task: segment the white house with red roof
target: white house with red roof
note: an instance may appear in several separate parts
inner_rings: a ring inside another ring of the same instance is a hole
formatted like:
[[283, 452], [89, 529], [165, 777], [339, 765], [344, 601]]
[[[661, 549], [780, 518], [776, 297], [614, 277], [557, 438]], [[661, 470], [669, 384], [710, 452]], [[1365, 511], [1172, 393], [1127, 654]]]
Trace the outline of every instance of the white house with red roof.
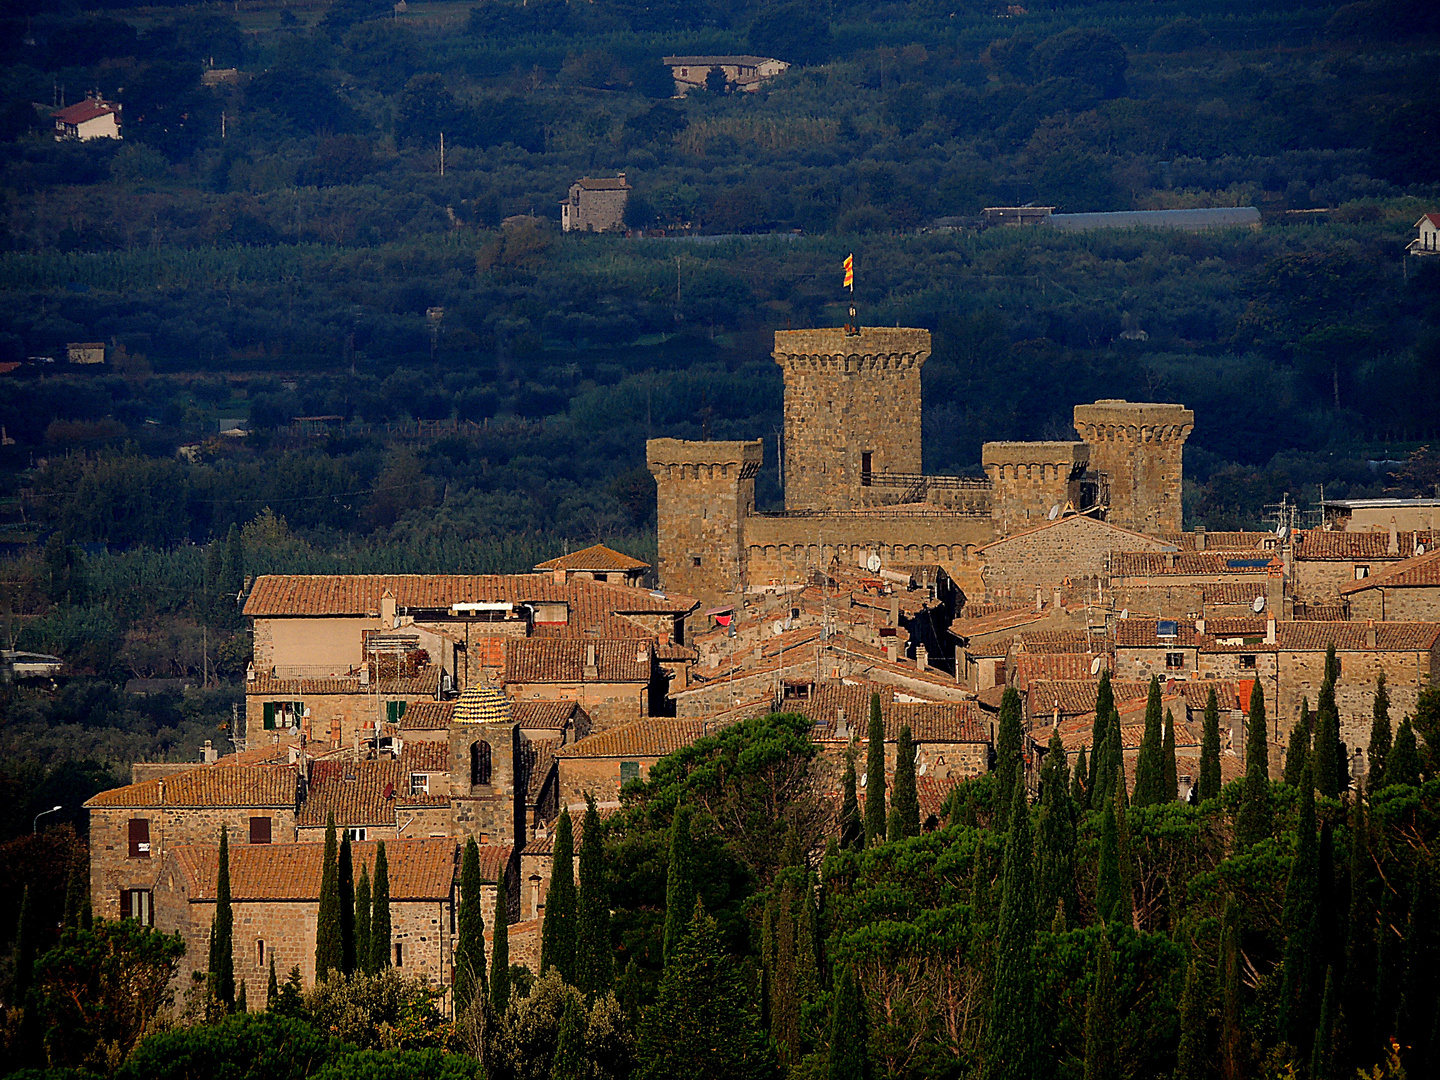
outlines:
[[108, 102], [98, 93], [87, 94], [86, 100], [55, 112], [53, 116], [55, 124], [55, 137], [56, 141], [75, 140], [85, 141], [102, 138], [121, 139], [121, 104]]
[[1407, 252], [1414, 255], [1433, 255], [1440, 254], [1440, 213], [1426, 213], [1416, 223], [1418, 235], [1407, 247]]

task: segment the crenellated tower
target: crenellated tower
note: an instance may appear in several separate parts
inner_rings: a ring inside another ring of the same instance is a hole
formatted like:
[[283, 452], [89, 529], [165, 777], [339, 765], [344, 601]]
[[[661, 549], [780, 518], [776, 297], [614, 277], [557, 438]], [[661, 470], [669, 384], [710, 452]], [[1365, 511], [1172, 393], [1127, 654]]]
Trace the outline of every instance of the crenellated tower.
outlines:
[[990, 505], [997, 536], [1005, 536], [1042, 523], [1068, 508], [1079, 510], [1087, 506], [1085, 476], [1091, 449], [1086, 442], [988, 442], [982, 446], [982, 465], [991, 485]]
[[1074, 427], [1090, 448], [1090, 471], [1101, 473], [1100, 482], [1109, 488], [1107, 520], [1122, 527], [1151, 534], [1182, 531], [1182, 447], [1194, 427], [1194, 412], [1180, 405], [1165, 403], [1133, 403], [1120, 399], [1103, 399], [1091, 404], [1074, 406]]
[[844, 328], [776, 331], [772, 356], [784, 371], [784, 450], [785, 500], [787, 510], [846, 510], [893, 499], [871, 498], [868, 489], [879, 487], [904, 492], [906, 476], [918, 481], [921, 473], [921, 368], [931, 352], [931, 333], [925, 329], [866, 327], [853, 332]]

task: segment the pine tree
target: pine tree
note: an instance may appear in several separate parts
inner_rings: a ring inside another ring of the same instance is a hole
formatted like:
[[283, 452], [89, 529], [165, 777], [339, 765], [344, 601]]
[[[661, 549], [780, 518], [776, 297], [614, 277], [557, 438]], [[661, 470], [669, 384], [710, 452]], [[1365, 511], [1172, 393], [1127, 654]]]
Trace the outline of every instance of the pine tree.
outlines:
[[1318, 1022], [1312, 1043], [1309, 1076], [1314, 1080], [1327, 1080], [1335, 1074], [1334, 1069], [1335, 1064], [1334, 1039], [1337, 1007], [1333, 968], [1326, 967]]
[[1085, 747], [1082, 746], [1079, 752], [1072, 778], [1071, 793], [1072, 801], [1079, 810], [1089, 806], [1088, 792], [1086, 788], [1086, 782], [1089, 774]]
[[1387, 786], [1399, 784], [1419, 786], [1421, 774], [1419, 753], [1411, 719], [1407, 716], [1400, 724], [1385, 767], [1385, 782]]
[[1032, 844], [1026, 793], [1022, 780], [1017, 779], [1014, 787], [1002, 874], [1002, 900], [993, 948], [994, 962], [986, 1035], [985, 1080], [1032, 1080], [1038, 1069], [1035, 987], [1036, 976], [1033, 950], [1036, 928], [1034, 891], [1032, 877]]
[[915, 760], [915, 749], [909, 725], [902, 725], [898, 733], [896, 765], [887, 830], [887, 840], [892, 841], [920, 835], [920, 811], [916, 783]]
[[550, 1073], [551, 1080], [588, 1080], [590, 1073], [590, 1064], [585, 1047], [586, 1020], [577, 995], [567, 994], [557, 1036], [555, 1052]]
[[845, 768], [842, 780], [842, 802], [839, 821], [840, 829], [840, 846], [842, 850], [858, 850], [864, 847], [864, 833], [857, 793], [857, 778], [855, 766], [857, 747], [853, 739], [846, 752]]
[[1087, 791], [1093, 793], [1089, 809], [1101, 809], [1104, 805], [1103, 801], [1096, 801], [1094, 794], [1097, 788], [1097, 780], [1102, 749], [1105, 745], [1108, 732], [1108, 728], [1114, 708], [1114, 699], [1109, 672], [1106, 668], [1101, 674], [1097, 691], [1095, 713], [1092, 724], [1091, 741], [1091, 757], [1086, 785]]
[[348, 976], [356, 970], [356, 947], [354, 913], [354, 885], [352, 848], [348, 829], [341, 841], [338, 858], [338, 874], [342, 951], [342, 970]]
[[575, 985], [577, 901], [574, 879], [572, 823], [567, 808], [562, 808], [556, 829], [551, 879], [542, 928], [541, 959], [541, 974], [554, 967], [567, 984]]
[[374, 974], [372, 965], [373, 955], [370, 934], [371, 912], [371, 887], [368, 868], [362, 865], [360, 877], [355, 892], [355, 909], [354, 913], [356, 970], [368, 974]]
[[265, 1005], [267, 1012], [277, 1003], [279, 993], [273, 949], [269, 956], [269, 966]]
[[604, 886], [603, 843], [600, 819], [593, 797], [588, 797], [586, 813], [582, 821], [582, 843], [579, 858], [580, 875], [578, 902], [576, 964], [576, 984], [591, 1000], [609, 991], [614, 979], [609, 909]]
[[1022, 707], [1018, 692], [1011, 686], [1004, 689], [1000, 705], [996, 738], [997, 764], [995, 774], [995, 789], [1000, 795], [996, 802], [994, 826], [997, 831], [1005, 831], [1008, 827], [1008, 816], [1011, 804], [1008, 796], [1019, 781], [1023, 786], [1022, 763], [1023, 738]]
[[1178, 765], [1176, 751], [1176, 742], [1175, 721], [1172, 711], [1167, 708], [1165, 719], [1165, 732], [1162, 744], [1162, 801], [1166, 803], [1175, 801], [1178, 796]]
[[1207, 1012], [1207, 998], [1196, 959], [1192, 956], [1187, 965], [1180, 1006], [1180, 1033], [1175, 1080], [1205, 1080], [1208, 1074], [1206, 1044]]
[[1067, 926], [1074, 921], [1078, 908], [1075, 880], [1075, 857], [1077, 838], [1076, 809], [1068, 790], [1064, 749], [1057, 729], [1052, 734], [1042, 770], [1037, 862], [1037, 919], [1053, 919], [1061, 912], [1060, 919]]
[[372, 911], [370, 927], [371, 961], [370, 971], [377, 974], [392, 965], [390, 894], [388, 876], [388, 861], [385, 841], [380, 841], [377, 845], [372, 884]]
[[[478, 846], [473, 836], [467, 840], [462, 857], [460, 877], [460, 900], [457, 919], [457, 936], [454, 958], [454, 991], [456, 1016], [462, 1014], [486, 985], [484, 942], [484, 923], [482, 907], [482, 883]], [[547, 920], [550, 914], [547, 903]]]
[[1277, 1025], [1281, 1039], [1297, 1052], [1309, 1049], [1313, 1039], [1313, 1018], [1308, 1008], [1306, 978], [1312, 955], [1317, 945], [1312, 935], [1312, 917], [1318, 898], [1319, 866], [1316, 832], [1316, 807], [1311, 768], [1307, 767], [1300, 786], [1300, 806], [1296, 832], [1296, 847], [1287, 882], [1282, 913], [1282, 929], [1285, 936], [1281, 992], [1278, 1007]]
[[328, 815], [317, 921], [315, 976], [317, 983], [333, 970], [342, 971], [344, 960], [343, 932], [341, 919], [337, 837], [333, 811]]
[[879, 694], [874, 692], [871, 697], [871, 704], [868, 731], [866, 779], [864, 806], [864, 826], [866, 847], [884, 842], [886, 829], [884, 729]]
[[1158, 677], [1152, 676], [1149, 687], [1145, 719], [1145, 727], [1137, 762], [1135, 782], [1134, 803], [1138, 806], [1154, 805], [1162, 801], [1162, 790], [1163, 786], [1161, 694]]
[[1243, 1080], [1247, 1073], [1246, 1033], [1243, 1020], [1243, 960], [1240, 945], [1239, 910], [1234, 897], [1227, 897], [1222, 924], [1221, 939], [1221, 965], [1223, 984], [1221, 1019], [1221, 1080]]
[[1367, 769], [1365, 785], [1367, 791], [1378, 791], [1386, 784], [1385, 771], [1392, 744], [1392, 729], [1389, 714], [1390, 703], [1385, 676], [1382, 671], [1377, 678], [1373, 709], [1373, 718], [1367, 753]]
[[490, 1002], [492, 1011], [496, 1017], [504, 1017], [508, 1007], [510, 996], [510, 967], [508, 947], [508, 903], [506, 873], [502, 870], [497, 883], [495, 915], [490, 973]]
[[843, 967], [832, 1013], [827, 1080], [866, 1080], [870, 1075], [868, 1056], [868, 1025], [865, 1003], [852, 967], [848, 964]]
[[1237, 848], [1247, 848], [1269, 836], [1271, 831], [1271, 813], [1269, 791], [1267, 724], [1262, 688], [1258, 680], [1252, 687], [1246, 737], [1246, 770], [1242, 800], [1237, 816], [1235, 831]]
[[233, 911], [231, 897], [228, 846], [228, 830], [222, 825], [219, 848], [216, 893], [216, 906], [210, 937], [209, 972], [209, 989], [214, 998], [226, 1012], [231, 1011], [235, 1003], [235, 981], [233, 957]]
[[1339, 723], [1333, 674], [1336, 668], [1333, 643], [1327, 651], [1326, 669], [1327, 675], [1320, 690], [1316, 713], [1316, 721], [1311, 754], [1314, 766], [1313, 781], [1317, 791], [1322, 795], [1332, 798], [1338, 797], [1340, 789], [1340, 758]]
[[672, 824], [667, 877], [666, 906], [663, 943], [663, 957], [667, 965], [687, 929], [696, 901], [691, 830], [691, 808], [683, 804], [677, 807]]
[[1199, 773], [1199, 799], [1203, 801], [1218, 797], [1221, 787], [1219, 718], [1219, 709], [1215, 689], [1211, 686], [1204, 713]]
[[1113, 956], [1107, 929], [1102, 926], [1097, 959], [1095, 982], [1087, 1005], [1085, 1036], [1084, 1080], [1116, 1080], [1120, 1076], [1115, 1037], [1117, 1019], [1114, 1002]]
[[1341, 1003], [1342, 1029], [1345, 1033], [1344, 1066], [1346, 1073], [1371, 1066], [1377, 1044], [1373, 1035], [1376, 964], [1375, 911], [1377, 904], [1378, 885], [1370, 855], [1370, 829], [1364, 801], [1356, 797], [1350, 807], [1349, 869], [1350, 902]]
[[30, 988], [33, 984], [37, 947], [39, 917], [31, 900], [29, 885], [23, 887], [14, 951], [11, 1002], [23, 1003]]
[[1313, 720], [1309, 707], [1308, 698], [1303, 698], [1300, 717], [1291, 730], [1285, 760], [1283, 779], [1286, 784], [1296, 788], [1300, 786], [1308, 762]]

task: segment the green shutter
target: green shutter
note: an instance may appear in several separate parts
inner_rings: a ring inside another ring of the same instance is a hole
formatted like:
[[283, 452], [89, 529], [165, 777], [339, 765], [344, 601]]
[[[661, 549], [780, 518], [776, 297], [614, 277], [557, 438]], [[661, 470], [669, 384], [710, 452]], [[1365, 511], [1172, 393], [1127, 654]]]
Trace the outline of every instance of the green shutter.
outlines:
[[263, 704], [263, 722], [265, 730], [273, 730], [275, 727], [275, 718], [276, 704], [272, 702], [267, 702]]
[[408, 703], [404, 701], [395, 702], [397, 708], [396, 717], [397, 724], [403, 717], [405, 715]]
[[303, 702], [297, 701], [292, 703], [293, 721], [293, 726], [299, 728], [302, 724], [304, 712]]
[[620, 777], [622, 786], [631, 780], [638, 779], [640, 774], [639, 763], [634, 761], [622, 761], [620, 764]]

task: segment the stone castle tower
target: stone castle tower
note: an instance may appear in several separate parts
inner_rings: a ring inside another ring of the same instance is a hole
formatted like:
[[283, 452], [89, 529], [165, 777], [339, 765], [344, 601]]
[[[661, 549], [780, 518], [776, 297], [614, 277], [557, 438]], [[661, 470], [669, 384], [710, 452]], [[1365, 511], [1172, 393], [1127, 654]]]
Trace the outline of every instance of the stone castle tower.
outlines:
[[987, 442], [982, 448], [982, 465], [990, 484], [991, 513], [997, 536], [1005, 536], [1043, 523], [1066, 508], [1083, 509], [1095, 502], [1094, 484], [1085, 479], [1092, 452], [1085, 442]]
[[1194, 412], [1174, 403], [1133, 403], [1120, 399], [1104, 399], [1074, 408], [1074, 426], [1090, 449], [1089, 468], [1102, 475], [1102, 483], [1108, 484], [1108, 521], [1120, 527], [1151, 534], [1182, 531], [1182, 448], [1194, 425]]
[[692, 441], [666, 438], [647, 441], [647, 465], [657, 483], [658, 575], [665, 588], [678, 593], [707, 598], [727, 596], [744, 587], [745, 518], [753, 512], [755, 479], [764, 459], [762, 441]]
[[[931, 333], [925, 329], [868, 327], [852, 333], [842, 328], [776, 331], [772, 356], [784, 370], [784, 469], [786, 510], [849, 510], [881, 500], [866, 498], [882, 473], [919, 478], [921, 471], [921, 368], [931, 353]], [[893, 489], [897, 482], [892, 479], [883, 484]]]

